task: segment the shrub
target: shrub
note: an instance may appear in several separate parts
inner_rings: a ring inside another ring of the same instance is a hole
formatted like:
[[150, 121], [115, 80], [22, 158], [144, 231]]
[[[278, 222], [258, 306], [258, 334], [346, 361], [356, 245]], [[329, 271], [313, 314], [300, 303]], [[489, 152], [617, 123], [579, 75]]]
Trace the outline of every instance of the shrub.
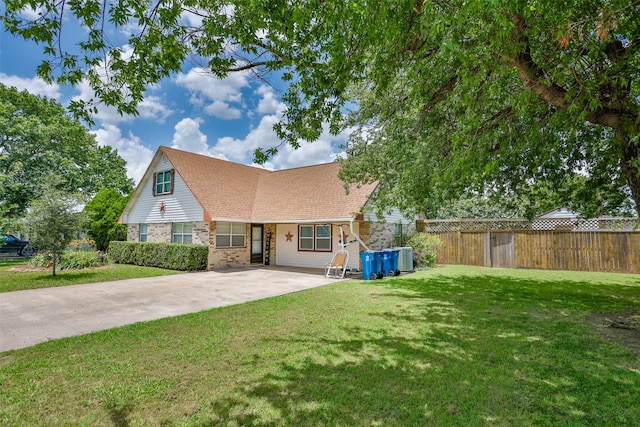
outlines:
[[203, 245], [191, 244], [161, 243], [139, 242], [130, 242], [112, 241], [109, 245], [108, 256], [110, 260], [116, 263], [155, 267], [183, 271], [190, 271], [205, 270], [207, 267], [208, 253], [208, 247]]
[[[59, 270], [67, 270], [88, 268], [102, 265], [101, 258], [97, 252], [86, 252], [66, 251], [58, 258], [56, 268]], [[53, 261], [53, 257], [51, 253], [39, 253], [31, 257], [30, 262], [31, 265], [37, 267], [48, 267]]]
[[417, 232], [410, 237], [407, 244], [413, 248], [413, 257], [415, 268], [430, 267], [434, 267], [436, 263], [436, 255], [442, 243], [439, 237], [437, 236], [421, 232]]

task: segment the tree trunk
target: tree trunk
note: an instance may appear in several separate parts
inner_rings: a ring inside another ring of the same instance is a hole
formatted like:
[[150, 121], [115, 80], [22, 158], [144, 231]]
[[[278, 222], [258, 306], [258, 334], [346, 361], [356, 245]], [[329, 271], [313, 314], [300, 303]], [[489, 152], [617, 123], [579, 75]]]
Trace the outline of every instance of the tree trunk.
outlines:
[[640, 151], [637, 143], [632, 142], [627, 137], [627, 140], [623, 150], [620, 166], [623, 173], [626, 178], [631, 191], [632, 198], [635, 202], [636, 212], [640, 218], [640, 171], [638, 167], [640, 163]]
[[55, 251], [53, 253], [52, 276], [56, 276], [56, 267], [57, 255]]

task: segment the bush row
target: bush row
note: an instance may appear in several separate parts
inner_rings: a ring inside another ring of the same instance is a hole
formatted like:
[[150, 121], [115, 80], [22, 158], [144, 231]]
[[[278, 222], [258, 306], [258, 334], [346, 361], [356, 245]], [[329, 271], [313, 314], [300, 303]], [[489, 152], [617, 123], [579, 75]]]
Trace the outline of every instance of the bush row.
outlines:
[[163, 243], [111, 241], [109, 245], [108, 254], [109, 259], [113, 262], [123, 264], [132, 264], [142, 266], [156, 267], [174, 270], [185, 271], [191, 271], [204, 270], [207, 268], [208, 252], [208, 247], [203, 245], [189, 244]]

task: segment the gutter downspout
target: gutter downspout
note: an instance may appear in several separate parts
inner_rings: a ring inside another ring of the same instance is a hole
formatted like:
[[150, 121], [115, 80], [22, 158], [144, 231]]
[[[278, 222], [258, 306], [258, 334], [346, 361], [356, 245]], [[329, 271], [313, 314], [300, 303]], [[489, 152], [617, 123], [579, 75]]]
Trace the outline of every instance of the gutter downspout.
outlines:
[[355, 220], [351, 219], [349, 221], [350, 230], [352, 234], [360, 244], [364, 247], [366, 251], [369, 251], [369, 249], [367, 245], [362, 241], [358, 235], [354, 230], [353, 225], [354, 221]]

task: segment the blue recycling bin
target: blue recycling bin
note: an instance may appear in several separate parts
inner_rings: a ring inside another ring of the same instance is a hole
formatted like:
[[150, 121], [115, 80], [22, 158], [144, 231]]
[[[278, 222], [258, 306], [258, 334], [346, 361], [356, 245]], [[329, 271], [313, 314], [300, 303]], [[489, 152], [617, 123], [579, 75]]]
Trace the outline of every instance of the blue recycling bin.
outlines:
[[382, 251], [382, 272], [384, 276], [393, 276], [401, 274], [398, 268], [398, 262], [400, 250], [394, 249], [387, 249]]
[[365, 280], [373, 280], [380, 277], [379, 276], [381, 273], [381, 253], [374, 251], [360, 251], [360, 257], [362, 264], [362, 278]]
[[374, 251], [375, 257], [375, 263], [376, 271], [375, 269], [376, 278], [380, 279], [383, 277], [382, 262], [382, 252], [380, 251]]

